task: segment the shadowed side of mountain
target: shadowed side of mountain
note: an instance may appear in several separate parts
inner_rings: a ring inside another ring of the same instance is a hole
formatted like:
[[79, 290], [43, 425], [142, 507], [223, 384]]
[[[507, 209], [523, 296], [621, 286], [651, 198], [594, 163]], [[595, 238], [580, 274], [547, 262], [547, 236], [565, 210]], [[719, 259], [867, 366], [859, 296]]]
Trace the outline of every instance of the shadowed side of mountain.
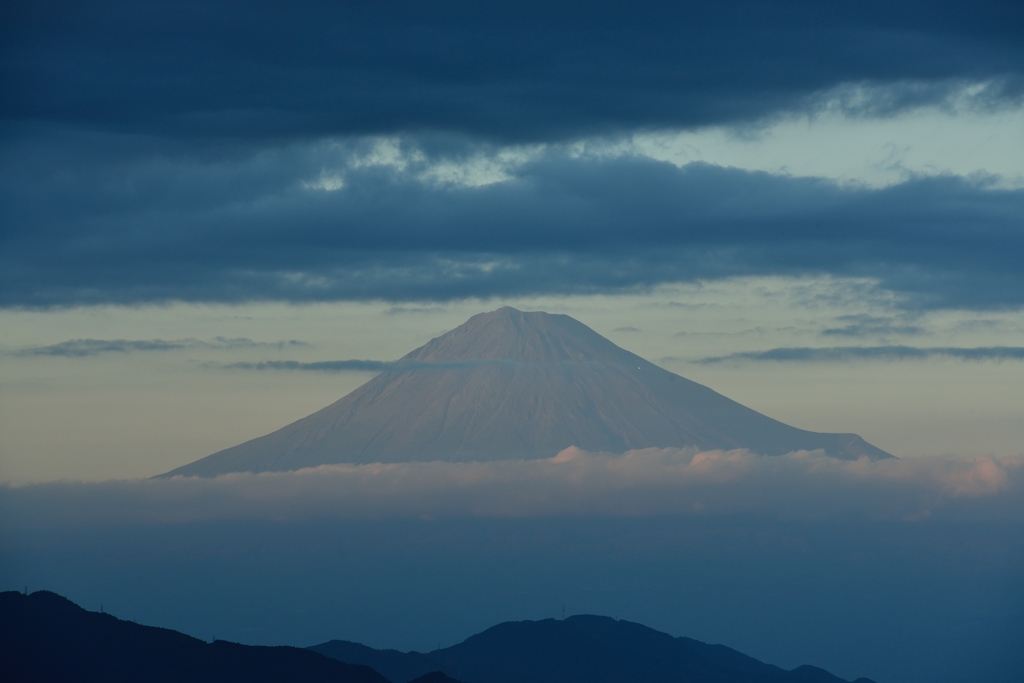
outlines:
[[90, 612], [53, 592], [41, 591], [29, 595], [13, 592], [0, 592], [0, 658], [5, 682], [63, 681], [117, 683], [162, 682], [221, 683], [228, 681], [245, 681], [253, 683], [283, 683], [295, 681], [314, 683], [389, 683], [387, 679], [366, 666], [341, 662], [301, 648], [248, 646], [222, 641], [208, 643], [172, 630], [141, 625], [102, 613]]
[[465, 461], [550, 458], [571, 445], [591, 452], [620, 452], [643, 448], [694, 447], [704, 450], [746, 448], [763, 455], [778, 455], [799, 450], [822, 450], [834, 457], [847, 459], [892, 457], [853, 434], [822, 434], [794, 428], [748, 408], [703, 386], [667, 371], [619, 347], [571, 317], [506, 308], [475, 316], [454, 330], [431, 341], [334, 404], [270, 434], [214, 454], [163, 475], [208, 476], [237, 471], [285, 471], [326, 464], [444, 460]]
[[[789, 671], [759, 661], [722, 645], [711, 645], [687, 638], [676, 638], [638, 624], [599, 616], [581, 615], [562, 620], [507, 622], [488, 629], [457, 645], [426, 654], [375, 650], [338, 640], [310, 648], [318, 652], [348, 662], [369, 664], [397, 683], [407, 683], [419, 677], [422, 669], [436, 669], [451, 677], [470, 683], [618, 683], [622, 681], [642, 681], [646, 683], [674, 683], [683, 680], [693, 683], [847, 683], [843, 680], [817, 667], [805, 666]], [[858, 683], [871, 683], [866, 679], [859, 679]]]

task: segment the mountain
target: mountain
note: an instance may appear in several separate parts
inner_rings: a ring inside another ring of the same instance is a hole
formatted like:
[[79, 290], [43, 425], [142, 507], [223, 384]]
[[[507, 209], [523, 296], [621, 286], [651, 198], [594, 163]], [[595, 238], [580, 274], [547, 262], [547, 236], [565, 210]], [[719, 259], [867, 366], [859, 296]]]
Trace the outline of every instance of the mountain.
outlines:
[[848, 459], [893, 457], [853, 434], [816, 433], [791, 427], [743, 406], [705, 387], [665, 370], [621, 348], [569, 316], [504, 308], [470, 318], [467, 322], [406, 355], [393, 366], [332, 405], [272, 433], [206, 457], [161, 476], [209, 476], [238, 471], [285, 471], [326, 464], [444, 460], [456, 461], [549, 458], [571, 445], [590, 451], [615, 452], [652, 447], [745, 448], [767, 456], [820, 448], [833, 457]]
[[[332, 641], [309, 648], [319, 653], [350, 663], [362, 663], [380, 671], [394, 683], [408, 683], [424, 672], [436, 670], [456, 679], [470, 683], [617, 683], [632, 681], [644, 683], [846, 683], [841, 679], [817, 667], [803, 666], [789, 671], [761, 662], [721, 645], [711, 645], [687, 638], [676, 638], [635, 623], [596, 616], [582, 615], [560, 620], [510, 622], [497, 625], [454, 646], [428, 653], [377, 650], [346, 641]], [[858, 679], [857, 683], [872, 683], [867, 679]]]
[[463, 683], [450, 677], [439, 671], [433, 671], [410, 681], [409, 683]]
[[208, 643], [172, 630], [140, 625], [102, 613], [90, 612], [52, 592], [40, 591], [27, 595], [15, 592], [0, 592], [0, 665], [3, 680], [10, 683], [49, 681], [74, 681], [78, 683], [136, 683], [143, 680], [149, 683], [219, 683], [244, 680], [248, 683], [390, 683], [383, 676], [363, 665], [343, 663], [306, 649], [290, 647], [255, 647], [220, 641]]
[[[508, 622], [493, 627], [454, 646], [426, 653], [379, 650], [346, 641], [331, 641], [309, 648], [248, 646], [222, 641], [208, 643], [172, 630], [141, 625], [106, 614], [88, 611], [49, 590], [27, 594], [0, 591], [0, 664], [5, 682], [70, 681], [81, 683], [163, 682], [218, 683], [235, 680], [256, 683], [302, 681], [306, 683], [543, 683], [676, 683], [682, 679], [691, 683], [847, 683], [822, 669], [805, 665], [789, 671], [763, 663], [724, 646], [673, 637], [638, 624], [604, 617], [581, 615], [559, 620]], [[854, 683], [872, 683], [865, 678]]]

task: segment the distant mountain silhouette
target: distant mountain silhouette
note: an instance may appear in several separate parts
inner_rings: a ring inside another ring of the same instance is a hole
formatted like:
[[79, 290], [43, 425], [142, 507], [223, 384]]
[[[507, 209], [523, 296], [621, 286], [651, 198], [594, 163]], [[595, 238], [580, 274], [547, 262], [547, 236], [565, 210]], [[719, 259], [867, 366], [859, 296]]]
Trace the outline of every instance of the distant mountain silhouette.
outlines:
[[102, 613], [86, 611], [69, 600], [47, 590], [27, 595], [14, 592], [0, 592], [0, 679], [8, 683], [73, 681], [77, 683], [182, 683], [221, 683], [232, 681], [251, 683], [389, 683], [387, 679], [366, 666], [344, 663], [302, 648], [246, 646], [222, 641], [207, 643], [172, 630], [140, 625]]
[[471, 317], [466, 323], [408, 354], [394, 366], [330, 406], [270, 434], [214, 454], [163, 475], [209, 476], [238, 471], [285, 471], [326, 464], [444, 460], [455, 461], [547, 458], [570, 446], [598, 452], [620, 452], [651, 447], [744, 448], [766, 455], [818, 449], [842, 459], [893, 457], [853, 434], [817, 433], [794, 428], [745, 407], [705, 387], [667, 371], [619, 347], [569, 316], [537, 312], [525, 313], [509, 307]]
[[[842, 679], [814, 666], [802, 666], [789, 671], [761, 662], [722, 645], [711, 645], [687, 638], [676, 638], [635, 623], [596, 616], [575, 616], [562, 620], [508, 622], [493, 627], [454, 646], [428, 653], [403, 653], [393, 650], [377, 650], [345, 641], [331, 641], [309, 649], [345, 662], [365, 664], [379, 671], [394, 683], [405, 683], [417, 679], [423, 672], [437, 670], [466, 683], [593, 683], [782, 683], [847, 683]], [[854, 683], [872, 683], [863, 677]]]

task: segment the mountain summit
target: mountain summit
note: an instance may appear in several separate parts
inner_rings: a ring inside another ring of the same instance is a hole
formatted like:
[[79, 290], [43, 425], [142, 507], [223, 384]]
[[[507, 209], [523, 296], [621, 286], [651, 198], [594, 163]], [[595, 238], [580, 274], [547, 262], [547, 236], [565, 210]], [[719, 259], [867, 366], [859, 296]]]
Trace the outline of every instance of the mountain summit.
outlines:
[[444, 460], [453, 461], [547, 458], [572, 445], [589, 451], [618, 452], [651, 447], [695, 447], [706, 450], [745, 448], [764, 455], [821, 449], [831, 456], [844, 459], [893, 457], [853, 434], [815, 433], [791, 427], [743, 406], [707, 388], [661, 368], [621, 348], [569, 316], [504, 308], [474, 316], [462, 325], [406, 355], [392, 367], [328, 407], [272, 433], [200, 459], [163, 475], [212, 476], [229, 472], [285, 471], [326, 464]]

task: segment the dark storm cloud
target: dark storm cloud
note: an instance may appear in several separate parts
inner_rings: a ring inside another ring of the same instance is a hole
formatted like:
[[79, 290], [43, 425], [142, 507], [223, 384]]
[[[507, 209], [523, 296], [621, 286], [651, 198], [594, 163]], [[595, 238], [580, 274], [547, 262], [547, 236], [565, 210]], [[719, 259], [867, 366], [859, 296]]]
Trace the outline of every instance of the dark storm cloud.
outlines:
[[[556, 148], [508, 171], [504, 182], [473, 188], [438, 181], [428, 166], [495, 154], [503, 142], [556, 141], [650, 129], [766, 121], [781, 113], [833, 105], [861, 115], [880, 115], [923, 104], [949, 104], [972, 85], [971, 106], [1000, 106], [1021, 100], [1024, 10], [1012, 3], [903, 3], [737, 2], [640, 6], [609, 3], [251, 3], [205, 2], [6, 3], [0, 13], [0, 307], [33, 307], [109, 303], [368, 300], [436, 302], [467, 297], [624, 291], [684, 280], [763, 274], [860, 276], [906, 296], [907, 306], [1015, 307], [1024, 303], [1024, 278], [1019, 269], [1024, 194], [956, 178], [917, 179], [883, 190], [844, 188], [825, 182], [694, 165], [684, 169], [637, 159], [574, 158]], [[394, 134], [404, 165], [389, 167], [350, 163], [374, 151], [365, 134]]]
[[94, 339], [74, 339], [50, 345], [32, 346], [19, 349], [8, 353], [17, 356], [25, 357], [36, 356], [85, 357], [113, 353], [120, 353], [154, 351], [166, 351], [197, 348], [216, 349], [265, 348], [270, 347], [283, 348], [288, 347], [307, 346], [304, 342], [293, 340], [277, 342], [257, 342], [247, 338], [231, 338], [217, 337], [211, 340], [200, 340], [191, 338], [174, 340], [153, 339], [141, 340], [114, 339], [110, 340]]
[[[352, 162], [361, 142], [284, 147], [206, 159], [175, 148], [158, 153], [144, 140], [115, 136], [40, 133], [23, 139], [0, 163], [3, 248], [0, 252], [0, 305], [39, 307], [101, 303], [282, 300], [305, 301], [385, 299], [430, 302], [468, 297], [625, 291], [671, 282], [750, 275], [830, 275], [876, 278], [884, 288], [903, 294], [907, 307], [1010, 307], [1024, 304], [1024, 191], [995, 188], [986, 178], [922, 177], [882, 189], [842, 186], [820, 179], [786, 177], [699, 164], [683, 167], [637, 158], [574, 157], [556, 147], [506, 171], [507, 179], [477, 188], [439, 181], [428, 173], [453, 157], [427, 154], [411, 140], [402, 141], [402, 164], [386, 166]], [[326, 177], [340, 190], [312, 190], [310, 183]]]
[[200, 140], [292, 139], [427, 130], [456, 132], [494, 140], [556, 140], [632, 128], [677, 127], [755, 120], [787, 108], [815, 106], [825, 93], [843, 84], [888, 85], [869, 99], [838, 93], [840, 102], [861, 112], [880, 113], [946, 99], [958, 82], [990, 81], [984, 100], [1019, 99], [1024, 58], [1024, 10], [1019, 3], [897, 0], [844, 3], [807, 0], [785, 3], [743, 0], [710, 3], [516, 2], [304, 2], [212, 0], [186, 2], [122, 0], [76, 3], [44, 1], [4, 4], [1, 17], [3, 120], [60, 122], [106, 131], [153, 134]]
[[778, 348], [757, 352], [742, 352], [721, 356], [704, 358], [697, 362], [707, 364], [735, 361], [824, 362], [858, 360], [900, 360], [942, 357], [964, 360], [1024, 360], [1024, 347], [921, 347], [895, 345], [864, 347], [858, 346], [815, 348], [803, 347]]

